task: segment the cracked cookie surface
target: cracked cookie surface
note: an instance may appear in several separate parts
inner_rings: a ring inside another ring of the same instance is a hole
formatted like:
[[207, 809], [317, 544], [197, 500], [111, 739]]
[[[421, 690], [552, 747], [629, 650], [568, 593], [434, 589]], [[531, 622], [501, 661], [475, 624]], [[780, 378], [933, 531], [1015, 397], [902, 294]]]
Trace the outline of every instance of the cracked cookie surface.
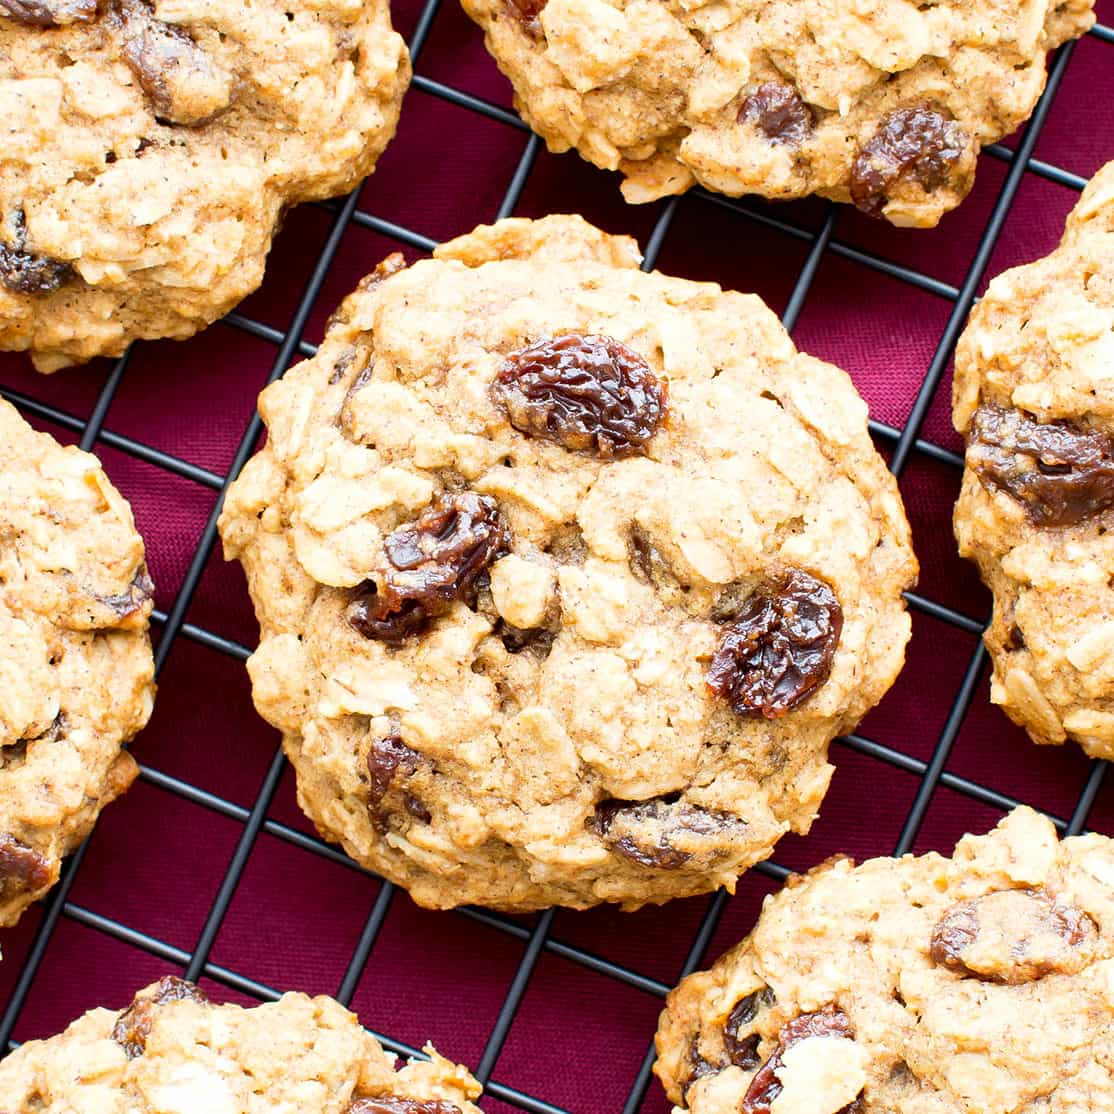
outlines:
[[1061, 244], [1047, 257], [996, 276], [973, 313], [957, 348], [953, 403], [954, 425], [967, 439], [966, 468], [954, 517], [960, 552], [975, 561], [994, 598], [994, 614], [984, 638], [994, 664], [991, 697], [1039, 743], [1077, 742], [1092, 756], [1114, 759], [1114, 533], [1114, 394], [1109, 375], [1114, 362], [1114, 162], [1098, 171], [1069, 217]]
[[394, 131], [410, 71], [406, 47], [391, 29], [387, 0], [262, 0], [248, 5], [230, 0], [0, 0], [0, 349], [28, 350], [38, 369], [49, 371], [99, 355], [119, 355], [133, 338], [188, 337], [220, 316], [259, 286], [271, 240], [285, 207], [346, 192], [369, 173]]
[[0, 401], [0, 925], [9, 925], [57, 880], [61, 860], [87, 836], [101, 808], [127, 789], [139, 770], [122, 746], [149, 720], [154, 692], [153, 663], [148, 631], [153, 589], [130, 508], [108, 480], [96, 458], [31, 429], [8, 403]]
[[414, 1060], [396, 1070], [395, 1061], [359, 1023], [355, 1016], [331, 998], [292, 993], [252, 1009], [213, 1003], [191, 983], [169, 976], [139, 992], [126, 1010], [93, 1009], [52, 1039], [28, 1042], [0, 1063], [0, 1091], [11, 1114], [39, 1114], [43, 1111], [95, 1111], [99, 1114], [315, 1114], [480, 1114], [473, 1102], [481, 1088], [463, 1067], [452, 1064], [427, 1046], [430, 1062]]
[[1058, 841], [1051, 821], [1027, 808], [1018, 808], [986, 836], [964, 836], [950, 859], [934, 854], [863, 862], [840, 857], [789, 881], [783, 892], [767, 898], [753, 932], [711, 967], [686, 978], [669, 996], [657, 1036], [657, 1072], [676, 1108], [701, 1114], [866, 1114], [899, 1111], [903, 1114], [1019, 1114], [1031, 1111], [1105, 1111], [1114, 1101], [1110, 1054], [1114, 1012], [1114, 841], [1096, 834]]
[[800, 353], [759, 298], [640, 270], [633, 240], [605, 235], [575, 216], [484, 226], [404, 270], [400, 256], [387, 261], [340, 307], [318, 356], [292, 370], [260, 399], [270, 438], [231, 489], [220, 524], [227, 556], [243, 561], [263, 636], [249, 664], [257, 709], [280, 730], [298, 775], [300, 803], [324, 835], [431, 907], [474, 902], [512, 910], [618, 901], [630, 908], [732, 884], [788, 830], [807, 831], [832, 774], [826, 748], [881, 698], [901, 666], [910, 624], [900, 595], [917, 571], [897, 488], [866, 435], [866, 407], [843, 371]]
[[514, 86], [518, 110], [555, 152], [574, 148], [595, 165], [623, 173], [626, 199], [639, 203], [683, 191], [696, 183], [727, 195], [757, 194], [780, 200], [818, 194], [905, 226], [931, 227], [970, 192], [978, 149], [1009, 134], [1028, 117], [1045, 84], [1045, 52], [1091, 27], [1092, 0], [980, 3], [964, 0], [919, 4], [906, 0], [788, 0], [682, 4], [648, 0], [464, 0], [465, 9], [484, 29], [488, 48]]

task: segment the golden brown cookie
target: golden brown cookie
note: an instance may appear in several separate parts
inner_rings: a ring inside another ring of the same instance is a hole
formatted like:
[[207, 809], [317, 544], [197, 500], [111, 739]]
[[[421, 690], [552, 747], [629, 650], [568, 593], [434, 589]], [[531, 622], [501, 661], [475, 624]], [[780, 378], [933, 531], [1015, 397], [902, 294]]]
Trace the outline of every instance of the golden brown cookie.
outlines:
[[633, 240], [605, 235], [576, 216], [484, 226], [408, 268], [391, 258], [340, 307], [320, 352], [262, 395], [269, 440], [232, 488], [220, 523], [227, 555], [243, 561], [263, 635], [249, 666], [258, 710], [283, 732], [304, 808], [324, 835], [431, 907], [476, 902], [509, 910], [615, 901], [629, 907], [728, 886], [787, 832], [808, 830], [832, 774], [826, 748], [883, 696], [901, 666], [910, 625], [901, 597], [917, 570], [897, 488], [866, 434], [867, 408], [843, 371], [800, 353], [759, 298], [640, 270]]
[[623, 173], [626, 200], [640, 203], [683, 191], [696, 183], [731, 196], [754, 193], [779, 200], [819, 194], [904, 226], [931, 227], [970, 192], [978, 150], [1015, 130], [1029, 116], [1045, 84], [1045, 52], [1092, 26], [1092, 0], [983, 3], [953, 0], [918, 5], [899, 0], [729, 0], [725, 3], [685, 5], [643, 0], [463, 0], [466, 11], [484, 28], [488, 48], [514, 86], [518, 109], [554, 152], [574, 148], [595, 165]]
[[213, 1003], [192, 984], [170, 976], [140, 992], [126, 1010], [94, 1009], [49, 1040], [27, 1042], [0, 1064], [0, 1093], [10, 1114], [39, 1114], [43, 1111], [107, 1114], [245, 1114], [261, 1110], [288, 1114], [481, 1114], [473, 1102], [482, 1089], [465, 1069], [442, 1058], [428, 1045], [431, 1062], [413, 1060], [396, 1071], [394, 1058], [360, 1026], [356, 1017], [330, 998], [291, 993], [252, 1009]]
[[994, 597], [994, 615], [985, 637], [994, 665], [991, 697], [1039, 743], [1062, 743], [1070, 737], [1095, 757], [1114, 758], [1114, 590], [1114, 378], [1114, 162], [1097, 173], [1068, 219], [1062, 243], [1050, 256], [996, 276], [973, 313], [957, 348], [953, 404], [955, 425], [967, 438], [966, 467], [954, 525], [962, 554], [975, 560]]
[[127, 789], [139, 770], [122, 746], [149, 720], [154, 692], [152, 655], [148, 633], [153, 589], [130, 508], [108, 480], [95, 457], [32, 430], [9, 404], [0, 400], [0, 925], [9, 925], [57, 880], [61, 860], [88, 835], [101, 808]]
[[29, 350], [38, 369], [49, 371], [99, 355], [119, 355], [133, 338], [188, 337], [223, 314], [260, 284], [271, 240], [285, 207], [346, 192], [369, 173], [394, 131], [410, 71], [406, 46], [390, 26], [387, 0], [63, 0], [0, 0], [0, 349]]
[[964, 836], [950, 860], [937, 854], [855, 863], [842, 857], [792, 880], [779, 895], [767, 898], [754, 932], [710, 968], [688, 977], [671, 993], [658, 1030], [656, 1072], [679, 1111], [706, 1114], [939, 1114], [1106, 1111], [1114, 1107], [1110, 1053], [1114, 1019], [1114, 842], [1095, 834], [1058, 842], [1052, 823], [1028, 808], [1018, 808], [985, 837]]

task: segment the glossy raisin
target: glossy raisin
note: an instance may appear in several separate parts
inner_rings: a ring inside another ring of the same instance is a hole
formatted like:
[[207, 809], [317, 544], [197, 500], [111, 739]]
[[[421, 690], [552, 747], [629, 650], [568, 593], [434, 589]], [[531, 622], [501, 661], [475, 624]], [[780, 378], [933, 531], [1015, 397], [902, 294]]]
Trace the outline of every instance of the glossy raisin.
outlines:
[[745, 823], [725, 814], [710, 811], [669, 798], [655, 798], [643, 801], [605, 800], [596, 806], [591, 826], [614, 852], [641, 866], [669, 870], [682, 868], [692, 857], [692, 853], [675, 848], [673, 841], [678, 835], [710, 837], [722, 833], [728, 828], [741, 828]]
[[1054, 526], [1074, 525], [1114, 505], [1114, 441], [1104, 433], [1081, 428], [1066, 421], [1042, 423], [1021, 411], [989, 404], [980, 406], [973, 416], [967, 433], [967, 462], [987, 489], [1004, 491], [1022, 504], [1030, 520], [1039, 525]]
[[771, 1004], [773, 1000], [772, 992], [767, 988], [746, 996], [733, 1007], [723, 1027], [723, 1039], [728, 1058], [731, 1063], [745, 1070], [750, 1070], [758, 1066], [760, 1059], [757, 1052], [760, 1042], [760, 1034], [754, 1032], [744, 1036], [739, 1031], [750, 1025], [756, 1018], [760, 1009]]
[[814, 125], [813, 113], [794, 87], [770, 81], [759, 86], [745, 98], [739, 110], [737, 118], [739, 123], [752, 123], [773, 143], [797, 145], [807, 139]]
[[527, 436], [550, 440], [570, 451], [586, 452], [608, 459], [627, 456], [642, 451], [658, 429], [665, 415], [666, 389], [640, 356], [612, 337], [569, 333], [542, 340], [508, 356], [491, 387], [492, 399], [505, 410], [512, 426]]
[[349, 622], [363, 636], [394, 644], [423, 629], [431, 618], [447, 610], [456, 601], [473, 602], [477, 579], [509, 545], [510, 538], [494, 500], [468, 491], [442, 494], [416, 521], [401, 526], [386, 537], [384, 545], [389, 567], [379, 580], [364, 583], [349, 611]]
[[153, 4], [146, 0], [114, 0], [111, 18], [122, 40], [122, 55], [147, 97], [156, 118], [163, 123], [191, 126], [203, 125], [228, 107], [232, 97], [232, 80], [184, 29], [155, 18]]
[[136, 573], [127, 592], [104, 597], [98, 597], [99, 601], [108, 607], [124, 622], [141, 611], [153, 596], [155, 587], [147, 568], [144, 564]]
[[1043, 890], [1021, 889], [998, 891], [955, 904], [934, 927], [929, 950], [934, 962], [958, 973], [985, 981], [1015, 985], [1039, 979], [1050, 973], [1075, 974], [1093, 958], [1098, 940], [1097, 926], [1089, 915], [1075, 907], [1060, 904]]
[[[374, 742], [368, 753], [367, 764], [370, 780], [368, 799], [368, 811], [374, 825], [382, 831], [385, 827], [385, 816], [383, 802], [400, 770], [407, 776], [416, 772], [423, 762], [422, 755], [405, 744], [399, 735], [393, 734]], [[403, 798], [403, 805], [410, 815], [426, 823], [432, 818], [418, 799], [407, 793]]]
[[357, 1099], [349, 1106], [347, 1114], [461, 1114], [459, 1107], [443, 1100], [428, 1100], [414, 1099], [390, 1096]]
[[25, 250], [26, 240], [25, 216], [22, 210], [16, 210], [13, 218], [14, 238], [11, 243], [0, 242], [0, 285], [14, 293], [30, 295], [46, 294], [55, 291], [74, 277], [74, 272], [68, 264]]
[[17, 893], [31, 893], [49, 886], [53, 880], [49, 862], [43, 855], [10, 833], [0, 833], [0, 898], [5, 898]]
[[858, 209], [870, 215], [879, 215], [889, 200], [889, 194], [901, 181], [913, 180], [929, 193], [943, 185], [967, 149], [971, 138], [959, 124], [927, 106], [898, 108], [885, 117], [872, 138], [861, 147], [852, 165], [850, 179], [851, 198]]
[[95, 19], [98, 13], [98, 0], [0, 0], [0, 17], [7, 17], [20, 24], [42, 28], [52, 28], [79, 22], [89, 22]]
[[524, 34], [536, 43], [542, 43], [545, 37], [540, 18], [541, 13], [545, 8], [547, 0], [505, 0], [507, 12], [520, 26]]
[[773, 584], [762, 585], [754, 590], [728, 625], [709, 666], [706, 683], [711, 691], [728, 702], [737, 715], [779, 717], [801, 703], [829, 677], [843, 622], [841, 605], [829, 586], [803, 570], [793, 570]]
[[[771, 1105], [783, 1088], [775, 1073], [782, 1065], [784, 1052], [796, 1044], [808, 1038], [820, 1036], [853, 1039], [854, 1032], [848, 1017], [837, 1007], [830, 1005], [813, 1013], [800, 1015], [785, 1024], [778, 1034], [778, 1046], [766, 1062], [753, 1077], [742, 1103], [741, 1114], [770, 1114]], [[840, 1111], [839, 1114], [854, 1114], [859, 1098]]]
[[119, 1017], [112, 1031], [112, 1039], [123, 1048], [128, 1059], [134, 1059], [143, 1054], [154, 1021], [155, 1011], [158, 1006], [174, 1001], [187, 1000], [203, 1003], [210, 1001], [206, 995], [193, 984], [175, 976], [168, 976], [160, 980], [150, 992], [141, 993]]

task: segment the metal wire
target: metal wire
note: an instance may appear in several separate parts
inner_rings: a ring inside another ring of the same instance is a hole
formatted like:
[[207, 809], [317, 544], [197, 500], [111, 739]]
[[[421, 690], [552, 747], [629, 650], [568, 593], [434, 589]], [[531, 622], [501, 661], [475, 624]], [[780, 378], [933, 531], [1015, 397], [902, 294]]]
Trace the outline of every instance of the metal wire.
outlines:
[[[770, 209], [697, 190], [665, 204], [646, 245], [644, 269], [653, 268], [680, 205], [714, 205], [810, 246], [782, 317], [788, 330], [795, 326], [824, 257], [832, 253], [951, 302], [951, 311], [904, 427], [899, 429], [872, 419], [870, 432], [891, 450], [890, 467], [899, 479], [913, 458], [932, 460], [958, 471], [963, 457], [922, 437], [920, 432], [1024, 175], [1028, 173], [1079, 191], [1086, 180], [1032, 156], [1075, 46], [1068, 43], [1053, 58], [1046, 89], [1015, 151], [996, 143], [986, 153], [1007, 164], [1006, 176], [961, 286], [956, 287], [835, 238], [839, 210], [829, 203], [819, 230], [801, 227]], [[192, 980], [203, 976], [262, 1001], [276, 1000], [281, 991], [211, 961], [210, 954], [260, 832], [361, 874], [368, 873], [331, 845], [267, 816], [286, 763], [280, 748], [274, 755], [249, 809], [149, 766], [140, 771], [145, 783], [242, 825], [242, 831], [196, 944], [187, 951], [68, 900], [89, 842], [71, 857], [51, 894], [0, 1023], [0, 1048], [15, 1048], [11, 1037], [60, 918], [64, 917], [181, 968]], [[242, 663], [250, 648], [184, 620], [216, 540], [216, 525], [224, 494], [251, 454], [263, 427], [257, 415], [247, 424], [228, 473], [218, 475], [104, 426], [129, 362], [127, 354], [113, 364], [88, 417], [83, 418], [19, 392], [0, 387], [0, 394], [27, 414], [78, 433], [82, 449], [103, 445], [219, 493], [171, 609], [152, 616], [159, 631], [155, 666], [161, 672], [180, 637]], [[525, 947], [475, 1071], [488, 1096], [515, 1108], [540, 1114], [565, 1114], [554, 1103], [499, 1082], [493, 1075], [538, 961], [545, 952], [660, 1000], [670, 987], [658, 980], [553, 937], [554, 910], [541, 915], [532, 927], [485, 910], [464, 907], [455, 914], [522, 943]], [[980, 641], [969, 661], [931, 755], [926, 762], [854, 733], [837, 744], [918, 779], [918, 788], [895, 847], [895, 855], [910, 850], [939, 785], [1006, 812], [1020, 801], [944, 769], [985, 667], [986, 653]], [[283, 331], [233, 312], [222, 323], [276, 346], [268, 382], [282, 375], [294, 358], [312, 356], [316, 348], [302, 339], [305, 327], [347, 229], [356, 224], [416, 250], [429, 251], [436, 245], [427, 235], [358, 209], [358, 192], [338, 202], [322, 203], [333, 216], [331, 230], [289, 324]], [[419, 73], [413, 87], [523, 134], [523, 150], [497, 211], [500, 217], [514, 213], [542, 145], [516, 114]], [[396, 887], [382, 882], [335, 995], [349, 1004], [391, 909]], [[698, 968], [729, 901], [722, 891], [711, 896], [677, 977]], [[1050, 817], [1061, 834], [1082, 832], [1106, 773], [1106, 762], [1094, 761], [1070, 817]], [[980, 633], [986, 622], [914, 593], [906, 593], [908, 606], [970, 636]], [[651, 1079], [652, 1045], [634, 1074], [622, 1112], [637, 1114]], [[438, 14], [440, 0], [428, 0], [409, 43], [416, 64]], [[375, 1034], [388, 1050], [417, 1058], [423, 1053], [384, 1034]], [[756, 867], [755, 872], [782, 882], [789, 872], [774, 861]], [[1096, 41], [1114, 46], [1114, 29], [1099, 25], [1089, 33]]]

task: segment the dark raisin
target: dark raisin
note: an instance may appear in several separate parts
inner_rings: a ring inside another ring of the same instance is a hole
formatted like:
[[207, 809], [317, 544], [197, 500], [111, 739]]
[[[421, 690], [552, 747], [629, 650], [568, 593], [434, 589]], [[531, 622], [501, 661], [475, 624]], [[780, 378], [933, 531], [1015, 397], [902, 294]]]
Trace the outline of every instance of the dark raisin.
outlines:
[[967, 462], [987, 489], [1004, 491], [1022, 504], [1030, 520], [1039, 525], [1054, 526], [1074, 525], [1114, 505], [1114, 442], [1102, 431], [1084, 429], [1065, 421], [1041, 423], [1021, 411], [985, 403], [973, 415], [967, 436]]
[[753, 592], [727, 628], [709, 667], [706, 684], [713, 693], [727, 700], [737, 715], [761, 715], [769, 719], [780, 717], [807, 698], [828, 678], [843, 624], [841, 605], [829, 586], [803, 570], [793, 570], [774, 584], [761, 585]]
[[131, 1004], [119, 1017], [112, 1031], [112, 1039], [123, 1048], [129, 1060], [136, 1058], [144, 1053], [147, 1039], [152, 1028], [156, 1008], [168, 1002], [184, 1000], [207, 1003], [210, 999], [193, 984], [175, 976], [167, 976], [160, 980], [154, 987], [140, 993]]
[[53, 883], [53, 877], [49, 861], [40, 853], [10, 833], [0, 833], [0, 897], [8, 897], [20, 893], [31, 893], [44, 889]]
[[127, 592], [105, 597], [97, 597], [101, 602], [112, 610], [122, 620], [126, 620], [141, 611], [154, 594], [155, 587], [146, 565], [142, 565], [135, 575]]
[[[399, 735], [393, 734], [374, 742], [367, 755], [367, 764], [370, 780], [368, 799], [368, 811], [373, 823], [378, 828], [382, 829], [385, 825], [383, 802], [400, 768], [407, 775], [413, 774], [423, 762], [422, 755], [405, 744]], [[431, 816], [416, 798], [409, 795], [403, 798], [403, 805], [411, 815], [428, 823]]]
[[542, 659], [548, 657], [556, 637], [555, 632], [545, 627], [523, 629], [513, 626], [500, 618], [497, 622], [494, 632], [500, 639], [509, 653], [516, 654], [528, 651]]
[[772, 995], [768, 988], [748, 995], [739, 1001], [730, 1012], [723, 1028], [723, 1036], [726, 1052], [731, 1063], [745, 1070], [750, 1070], [758, 1066], [760, 1061], [757, 1050], [760, 1043], [760, 1034], [754, 1033], [740, 1037], [740, 1030], [751, 1024], [756, 1018], [760, 1008], [772, 1004]]
[[889, 199], [889, 192], [901, 181], [913, 179], [930, 193], [946, 182], [954, 166], [962, 157], [971, 141], [968, 134], [959, 124], [927, 106], [897, 108], [884, 118], [874, 135], [859, 151], [852, 164], [850, 180], [851, 198], [858, 209], [871, 215], [879, 215]]
[[539, 43], [545, 40], [544, 31], [540, 20], [540, 16], [546, 5], [547, 0], [505, 0], [508, 13], [518, 22], [523, 32], [532, 40]]
[[447, 610], [457, 600], [473, 603], [477, 581], [493, 560], [508, 548], [510, 539], [493, 499], [465, 491], [442, 495], [415, 521], [399, 527], [385, 539], [385, 550], [390, 566], [378, 582], [370, 581], [362, 585], [349, 612], [349, 622], [362, 636], [396, 644], [424, 627], [429, 619]]
[[679, 835], [709, 837], [723, 833], [726, 828], [741, 828], [745, 823], [737, 818], [679, 802], [674, 798], [655, 798], [643, 801], [605, 800], [596, 806], [591, 826], [613, 851], [642, 866], [669, 870], [682, 868], [692, 857], [692, 852], [680, 850], [671, 842]]
[[442, 1100], [430, 1100], [414, 1099], [391, 1096], [357, 1099], [348, 1108], [347, 1114], [461, 1114], [460, 1107]]
[[642, 451], [658, 429], [665, 415], [666, 389], [639, 355], [611, 337], [567, 332], [538, 342], [508, 356], [491, 387], [492, 398], [505, 409], [511, 425], [525, 435], [553, 441], [570, 451], [590, 452], [605, 459], [627, 456]]
[[690, 1042], [688, 1060], [688, 1072], [682, 1090], [686, 1099], [688, 1091], [695, 1082], [709, 1075], [716, 1074], [719, 1069], [703, 1058], [699, 1051], [696, 1040]]
[[406, 794], [404, 798], [404, 806], [408, 814], [415, 819], [422, 823], [427, 824], [431, 822], [432, 816], [428, 809], [424, 806], [420, 800], [411, 794]]
[[1060, 904], [1044, 891], [1021, 889], [994, 892], [954, 905], [934, 927], [929, 950], [934, 962], [957, 972], [980, 980], [1012, 985], [1036, 980], [1050, 973], [1077, 973], [1094, 957], [1099, 930], [1090, 916], [1077, 908]]
[[0, 17], [6, 16], [18, 23], [41, 28], [53, 28], [77, 22], [90, 22], [96, 18], [98, 6], [97, 0], [0, 0]]
[[52, 293], [75, 276], [69, 264], [25, 250], [26, 238], [25, 216], [22, 210], [16, 210], [13, 218], [14, 238], [11, 243], [0, 242], [0, 284], [13, 293], [32, 295]]
[[[800, 1015], [785, 1024], [778, 1034], [778, 1046], [766, 1062], [753, 1077], [742, 1103], [741, 1114], [770, 1114], [771, 1104], [783, 1088], [775, 1073], [782, 1065], [784, 1051], [807, 1038], [820, 1036], [853, 1039], [854, 1033], [849, 1018], [837, 1007], [830, 1005], [814, 1013]], [[862, 1106], [857, 1099], [837, 1114], [856, 1114], [856, 1105]]]
[[115, 0], [111, 17], [122, 38], [122, 54], [150, 102], [156, 118], [162, 123], [194, 126], [206, 123], [230, 105], [232, 93], [232, 81], [187, 32], [178, 27], [155, 19], [153, 4], [146, 0]]
[[761, 85], [745, 98], [739, 110], [737, 119], [739, 123], [752, 122], [771, 142], [798, 146], [811, 132], [815, 121], [811, 110], [792, 86], [771, 82]]

